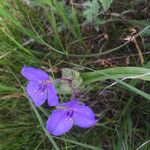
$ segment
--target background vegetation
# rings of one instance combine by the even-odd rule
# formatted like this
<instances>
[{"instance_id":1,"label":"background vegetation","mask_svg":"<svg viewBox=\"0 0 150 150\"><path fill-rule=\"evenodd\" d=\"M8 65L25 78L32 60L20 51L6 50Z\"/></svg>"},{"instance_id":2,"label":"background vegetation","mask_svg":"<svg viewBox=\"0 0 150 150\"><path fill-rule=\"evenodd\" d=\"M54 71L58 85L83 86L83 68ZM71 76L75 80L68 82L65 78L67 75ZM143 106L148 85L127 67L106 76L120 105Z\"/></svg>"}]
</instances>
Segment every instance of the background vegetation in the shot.
<instances>
[{"instance_id":1,"label":"background vegetation","mask_svg":"<svg viewBox=\"0 0 150 150\"><path fill-rule=\"evenodd\" d=\"M102 149L107 150L150 150L150 94L150 86L148 81L123 79L124 80L112 80L115 76L115 72L106 74L113 77L108 80L98 81L88 84L83 89L78 98L90 106L96 114L97 118L100 119L96 126L88 129L82 129L75 127L68 133L60 137L54 137L47 133L45 127L45 123L52 109L45 105L36 109L26 96L24 89L26 81L20 74L21 69L25 64L27 65L41 68L57 77L61 76L61 68L72 68L83 73L107 68L126 67L133 66L138 67L149 68L150 64L150 4L149 0L90 0L66 0L62 1L52 0L1 0L0 3L0 136L0 150L46 150L50 149L63 150L76 150L91 149L98 150ZM62 100L68 100L69 96L61 95Z\"/></svg>"}]
</instances>

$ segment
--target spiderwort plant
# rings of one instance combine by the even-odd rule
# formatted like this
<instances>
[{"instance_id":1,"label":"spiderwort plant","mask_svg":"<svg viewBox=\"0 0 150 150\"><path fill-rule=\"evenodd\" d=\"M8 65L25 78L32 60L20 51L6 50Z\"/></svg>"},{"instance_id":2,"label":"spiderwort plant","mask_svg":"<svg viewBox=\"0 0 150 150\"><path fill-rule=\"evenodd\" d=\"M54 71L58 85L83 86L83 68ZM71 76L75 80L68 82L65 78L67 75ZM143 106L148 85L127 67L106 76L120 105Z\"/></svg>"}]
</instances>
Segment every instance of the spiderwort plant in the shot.
<instances>
[{"instance_id":1,"label":"spiderwort plant","mask_svg":"<svg viewBox=\"0 0 150 150\"><path fill-rule=\"evenodd\" d=\"M55 87L54 86L51 76L50 78L47 73L39 69L38 69L31 67L24 66L21 71L22 75L29 81L26 87L27 94L28 94L33 102L34 102L35 106L39 106L43 104L46 100L47 98L48 100L48 105L50 106L54 106L58 105L58 99Z\"/></svg>"},{"instance_id":2,"label":"spiderwort plant","mask_svg":"<svg viewBox=\"0 0 150 150\"><path fill-rule=\"evenodd\" d=\"M91 109L89 107L82 103L78 103L80 102L76 100L72 100L69 102L63 103L57 106L57 109L52 112L48 119L46 125L46 129L47 127L48 132L56 136L62 135L63 134L69 131L73 126L73 124L78 126L79 127L84 128L88 128L96 124L97 120L95 119L95 115Z\"/></svg>"}]
</instances>

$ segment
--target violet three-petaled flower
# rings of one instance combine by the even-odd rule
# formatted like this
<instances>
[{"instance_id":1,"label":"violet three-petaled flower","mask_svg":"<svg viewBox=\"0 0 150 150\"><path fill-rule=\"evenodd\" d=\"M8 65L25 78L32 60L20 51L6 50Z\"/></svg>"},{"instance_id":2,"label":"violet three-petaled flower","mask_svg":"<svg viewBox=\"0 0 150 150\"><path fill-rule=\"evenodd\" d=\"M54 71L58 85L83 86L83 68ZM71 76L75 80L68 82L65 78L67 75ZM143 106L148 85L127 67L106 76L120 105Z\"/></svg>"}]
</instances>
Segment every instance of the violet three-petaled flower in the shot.
<instances>
[{"instance_id":1,"label":"violet three-petaled flower","mask_svg":"<svg viewBox=\"0 0 150 150\"><path fill-rule=\"evenodd\" d=\"M58 103L58 99L55 87L54 86L54 85L50 79L47 73L39 69L38 69L31 67L24 66L21 71L22 75L29 81L26 87L27 94L28 94L33 102L34 102L35 106L39 106L43 104L46 100L47 98L48 100L48 105L51 106L56 106Z\"/></svg>"},{"instance_id":2,"label":"violet three-petaled flower","mask_svg":"<svg viewBox=\"0 0 150 150\"><path fill-rule=\"evenodd\" d=\"M80 103L76 100L70 100L72 101L65 103L60 104L62 105L57 106L57 109L52 112L48 119L46 125L46 129L47 127L48 132L56 136L62 135L63 134L69 131L73 126L73 124L78 126L79 127L84 128L88 128L96 124L97 120L95 119L95 115L91 109L89 107L82 103Z\"/></svg>"}]
</instances>

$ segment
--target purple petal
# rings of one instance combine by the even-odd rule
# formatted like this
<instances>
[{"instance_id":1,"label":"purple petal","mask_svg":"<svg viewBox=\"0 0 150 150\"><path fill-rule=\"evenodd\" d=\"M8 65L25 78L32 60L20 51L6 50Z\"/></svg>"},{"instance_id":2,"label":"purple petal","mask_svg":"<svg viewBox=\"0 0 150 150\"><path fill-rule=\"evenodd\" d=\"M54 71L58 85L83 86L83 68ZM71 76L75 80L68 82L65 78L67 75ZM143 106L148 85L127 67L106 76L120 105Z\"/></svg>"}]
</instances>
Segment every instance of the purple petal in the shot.
<instances>
[{"instance_id":1,"label":"purple petal","mask_svg":"<svg viewBox=\"0 0 150 150\"><path fill-rule=\"evenodd\" d=\"M48 88L48 105L50 106L54 106L58 105L58 98L56 90L53 84L49 84L47 88Z\"/></svg>"},{"instance_id":2,"label":"purple petal","mask_svg":"<svg viewBox=\"0 0 150 150\"><path fill-rule=\"evenodd\" d=\"M83 105L78 105L80 104L76 105L73 109L74 110L73 117L75 125L76 125L83 128L87 128L92 126L96 124L95 123L98 121L96 120L95 119L95 115L91 109L87 106Z\"/></svg>"},{"instance_id":3,"label":"purple petal","mask_svg":"<svg viewBox=\"0 0 150 150\"><path fill-rule=\"evenodd\" d=\"M49 78L48 74L43 71L42 70L31 67L24 66L21 71L21 73L26 79L35 81L48 80Z\"/></svg>"},{"instance_id":4,"label":"purple petal","mask_svg":"<svg viewBox=\"0 0 150 150\"><path fill-rule=\"evenodd\" d=\"M70 119L67 114L68 111L66 110L56 109L56 111L55 109L49 117L46 124L46 129L47 127L48 132L56 136L62 135L63 134L67 132L71 129L73 125L73 121L71 117Z\"/></svg>"},{"instance_id":5,"label":"purple petal","mask_svg":"<svg viewBox=\"0 0 150 150\"><path fill-rule=\"evenodd\" d=\"M72 108L79 105L77 100L70 100L72 101L62 103L61 105L63 106L67 106L71 108Z\"/></svg>"},{"instance_id":6,"label":"purple petal","mask_svg":"<svg viewBox=\"0 0 150 150\"><path fill-rule=\"evenodd\" d=\"M33 102L34 102L35 106L39 106L43 104L46 100L47 96L47 90L44 90L42 93L40 89L39 91L39 85L36 83L38 82L30 81L29 82L27 85L26 89L27 93L30 97Z\"/></svg>"}]
</instances>

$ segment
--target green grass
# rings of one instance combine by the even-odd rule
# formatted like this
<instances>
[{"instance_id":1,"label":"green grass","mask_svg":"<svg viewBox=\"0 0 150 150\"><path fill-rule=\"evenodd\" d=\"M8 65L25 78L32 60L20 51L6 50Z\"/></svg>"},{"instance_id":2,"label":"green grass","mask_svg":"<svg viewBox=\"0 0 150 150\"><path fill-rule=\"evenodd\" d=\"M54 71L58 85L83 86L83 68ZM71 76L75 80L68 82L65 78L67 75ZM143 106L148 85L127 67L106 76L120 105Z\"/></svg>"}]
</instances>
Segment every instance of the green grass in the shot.
<instances>
[{"instance_id":1,"label":"green grass","mask_svg":"<svg viewBox=\"0 0 150 150\"><path fill-rule=\"evenodd\" d=\"M47 150L51 149L62 150L85 150L89 149L98 150L102 149L111 150L150 150L150 108L150 95L149 80L150 50L149 46L150 38L150 25L147 15L147 1L139 0L130 1L126 0L120 1L114 1L108 12L115 12L124 16L118 16L100 14L98 22L99 30L97 32L93 23L86 24L86 18L84 18L82 9L78 9L77 6L65 5L62 1L52 0L32 0L34 6L30 7L24 4L19 0L1 0L0 5L0 136L0 150ZM83 85L81 88L80 100L89 105L96 114L99 121L94 127L87 129L83 129L75 127L68 133L58 137L53 136L48 133L45 127L46 119L54 108L49 108L46 103L43 106L36 108L25 92L26 81L21 75L20 71L24 65L27 65L44 69L55 77L60 77L60 72L55 72L55 70L63 68L72 68L80 72L83 79ZM135 33L136 39L144 56L144 64L140 64L138 53L133 42L129 41L124 41L124 38L131 34L130 28L134 28L138 31ZM60 94L61 101L69 101L70 95L65 96ZM105 60L109 61L109 65L105 62L105 66L100 60ZM103 39L103 33L109 37ZM129 58L129 63L127 63L127 55Z\"/></svg>"}]
</instances>

